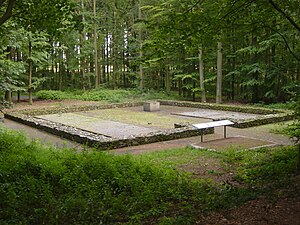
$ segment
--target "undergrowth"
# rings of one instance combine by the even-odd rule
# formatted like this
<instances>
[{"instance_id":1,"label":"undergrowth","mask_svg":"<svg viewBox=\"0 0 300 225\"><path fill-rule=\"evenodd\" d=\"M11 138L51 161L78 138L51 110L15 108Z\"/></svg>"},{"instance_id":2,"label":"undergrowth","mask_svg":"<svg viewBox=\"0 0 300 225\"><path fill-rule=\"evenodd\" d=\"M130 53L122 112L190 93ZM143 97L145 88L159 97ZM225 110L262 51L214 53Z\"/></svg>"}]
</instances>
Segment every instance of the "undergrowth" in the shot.
<instances>
[{"instance_id":1,"label":"undergrowth","mask_svg":"<svg viewBox=\"0 0 300 225\"><path fill-rule=\"evenodd\" d=\"M163 221L169 218L175 221L179 218L192 221L195 212L224 206L232 195L227 189L204 180L194 180L185 174L166 166L152 163L146 160L138 159L131 156L115 156L100 152L88 152L79 154L67 149L58 150L43 146L36 142L30 142L22 135L0 128L0 224L121 224L134 223L139 224L146 221ZM239 200L239 195L234 197Z\"/></svg>"},{"instance_id":2,"label":"undergrowth","mask_svg":"<svg viewBox=\"0 0 300 225\"><path fill-rule=\"evenodd\" d=\"M289 183L290 179L295 172L297 164L297 152L296 147L290 146L285 147L269 148L262 148L254 150L242 151L236 151L232 149L229 150L224 153L223 159L229 169L234 171L236 180L252 186L258 188L270 188L274 189L275 188L284 186Z\"/></svg>"},{"instance_id":3,"label":"undergrowth","mask_svg":"<svg viewBox=\"0 0 300 225\"><path fill-rule=\"evenodd\" d=\"M51 100L60 100L71 99L89 101L99 101L113 103L119 102L134 101L142 100L161 99L174 99L175 94L168 95L163 92L151 91L143 92L136 89L117 89L115 90L107 89L103 89L84 91L79 90L69 91L45 90L38 91L35 95L40 99Z\"/></svg>"},{"instance_id":4,"label":"undergrowth","mask_svg":"<svg viewBox=\"0 0 300 225\"><path fill-rule=\"evenodd\" d=\"M254 198L259 192L246 186L234 187L227 184L217 184L211 181L203 179L195 179L183 172L179 172L176 168L177 164L187 163L187 161L177 159L171 163L166 163L167 160L172 161L171 155L163 162L167 154L156 154L156 161L151 156L145 157L122 155L114 155L102 152L85 152L78 154L69 149L57 149L43 146L37 142L30 142L21 134L0 127L0 224L193 224L200 213L209 210L233 206ZM282 151L278 150L269 152L265 149L251 152L238 152L230 151L218 154L207 153L211 156L220 158L227 164L233 165L230 169L236 171L237 178L242 182L251 184L276 181L289 177L293 172L295 148L287 148ZM177 149L175 156L182 157L188 156L189 160L196 160L198 154L195 150L187 149Z\"/></svg>"}]
</instances>

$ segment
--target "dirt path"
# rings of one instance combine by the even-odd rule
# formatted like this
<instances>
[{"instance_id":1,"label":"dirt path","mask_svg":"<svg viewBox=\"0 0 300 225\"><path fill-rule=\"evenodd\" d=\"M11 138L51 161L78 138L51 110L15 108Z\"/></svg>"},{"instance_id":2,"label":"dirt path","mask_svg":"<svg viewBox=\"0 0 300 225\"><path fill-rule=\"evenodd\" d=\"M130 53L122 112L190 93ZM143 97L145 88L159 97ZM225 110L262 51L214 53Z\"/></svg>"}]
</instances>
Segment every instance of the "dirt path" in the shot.
<instances>
[{"instance_id":1,"label":"dirt path","mask_svg":"<svg viewBox=\"0 0 300 225\"><path fill-rule=\"evenodd\" d=\"M270 129L274 125L265 125L263 126L255 127L243 129L234 128L230 127L227 128L227 139L223 139L223 128L221 127L215 128L215 134L205 135L203 143L200 142L200 137L194 137L161 142L144 145L128 147L119 149L111 150L111 152L123 154L126 153L134 154L138 154L155 151L164 150L174 148L180 148L188 146L195 144L200 147L219 150L223 150L226 145L234 147L244 146L248 142L249 147L253 148L258 147L269 145L293 145L293 142L287 137L283 135L271 133ZM227 145L229 141L231 141L231 145Z\"/></svg>"}]
</instances>

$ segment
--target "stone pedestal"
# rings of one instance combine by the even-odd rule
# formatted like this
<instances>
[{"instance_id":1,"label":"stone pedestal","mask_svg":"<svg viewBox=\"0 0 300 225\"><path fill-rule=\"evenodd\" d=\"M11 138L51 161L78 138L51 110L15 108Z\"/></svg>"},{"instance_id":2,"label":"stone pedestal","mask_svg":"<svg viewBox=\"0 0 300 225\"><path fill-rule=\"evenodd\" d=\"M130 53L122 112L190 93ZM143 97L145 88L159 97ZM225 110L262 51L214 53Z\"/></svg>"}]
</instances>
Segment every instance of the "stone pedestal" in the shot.
<instances>
[{"instance_id":1,"label":"stone pedestal","mask_svg":"<svg viewBox=\"0 0 300 225\"><path fill-rule=\"evenodd\" d=\"M160 102L153 101L151 102L145 102L143 106L144 111L149 111L147 112L155 111L159 111L160 109Z\"/></svg>"}]
</instances>

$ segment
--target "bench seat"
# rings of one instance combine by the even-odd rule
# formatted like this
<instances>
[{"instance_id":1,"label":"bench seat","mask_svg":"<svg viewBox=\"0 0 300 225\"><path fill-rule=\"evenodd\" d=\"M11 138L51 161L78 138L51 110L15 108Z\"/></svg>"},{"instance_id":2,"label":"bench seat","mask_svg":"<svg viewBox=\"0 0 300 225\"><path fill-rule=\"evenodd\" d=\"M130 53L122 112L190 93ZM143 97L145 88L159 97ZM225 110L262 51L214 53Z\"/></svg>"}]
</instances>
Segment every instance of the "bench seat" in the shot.
<instances>
[{"instance_id":1,"label":"bench seat","mask_svg":"<svg viewBox=\"0 0 300 225\"><path fill-rule=\"evenodd\" d=\"M217 121L208 122L204 123L196 124L191 125L200 130L201 130L209 128L219 127L220 126L224 126L224 138L226 138L226 126L229 126L235 124L231 121L227 120L221 120ZM203 133L201 133L201 142L203 142Z\"/></svg>"}]
</instances>

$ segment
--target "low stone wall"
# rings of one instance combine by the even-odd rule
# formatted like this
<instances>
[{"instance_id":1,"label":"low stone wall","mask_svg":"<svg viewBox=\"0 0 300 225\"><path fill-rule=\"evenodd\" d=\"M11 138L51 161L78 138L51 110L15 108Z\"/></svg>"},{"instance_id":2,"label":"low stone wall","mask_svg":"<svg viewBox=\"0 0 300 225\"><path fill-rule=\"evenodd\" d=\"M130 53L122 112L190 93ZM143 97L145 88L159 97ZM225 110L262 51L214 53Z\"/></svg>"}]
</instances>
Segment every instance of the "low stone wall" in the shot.
<instances>
[{"instance_id":1,"label":"low stone wall","mask_svg":"<svg viewBox=\"0 0 300 225\"><path fill-rule=\"evenodd\" d=\"M161 105L165 105L183 107L198 108L207 109L218 110L229 111L246 113L257 114L266 115L270 114L287 113L288 111L272 109L268 109L259 107L255 107L245 106L242 107L234 105L216 104L207 103L191 102L183 101L163 100L159 100L159 101Z\"/></svg>"},{"instance_id":2,"label":"low stone wall","mask_svg":"<svg viewBox=\"0 0 300 225\"><path fill-rule=\"evenodd\" d=\"M38 115L84 111L96 110L114 108L123 108L128 107L143 106L143 102L138 102L134 103L124 103L104 105L99 104L80 106L50 108L35 110L26 110L12 111L4 114L5 118L6 118L34 127L64 138L104 150L112 149L131 146L177 139L201 135L201 133L206 134L214 133L214 128L199 130L195 128L190 124L184 123L174 124L175 128L173 129L154 132L144 135L134 136L122 139L118 139L85 130L46 120L34 117ZM248 113L252 113L262 115L257 119L239 121L232 121L236 124L232 126L239 128L243 128L278 122L289 120L293 119L293 113L289 111L274 110L252 107L241 107L228 105L188 102L159 100L160 104L173 106L199 108L230 111Z\"/></svg>"},{"instance_id":3,"label":"low stone wall","mask_svg":"<svg viewBox=\"0 0 300 225\"><path fill-rule=\"evenodd\" d=\"M250 119L238 121L230 120L235 123L234 124L233 127L240 128L246 128L263 125L268 124L281 122L288 121L294 119L294 117L293 113L289 112L291 113L284 113L274 114L264 115L259 117L255 119Z\"/></svg>"},{"instance_id":4,"label":"low stone wall","mask_svg":"<svg viewBox=\"0 0 300 225\"><path fill-rule=\"evenodd\" d=\"M30 109L22 110L10 111L13 112L17 112L21 114L33 116L62 113L68 113L85 111L98 110L104 109L121 108L133 107L138 106L142 106L144 102L134 102L132 103L126 103L106 104L99 104L85 105L81 106L76 105L64 107L47 108L43 109Z\"/></svg>"},{"instance_id":5,"label":"low stone wall","mask_svg":"<svg viewBox=\"0 0 300 225\"><path fill-rule=\"evenodd\" d=\"M175 128L173 129L154 132L145 135L137 136L133 136L126 138L122 139L118 139L106 136L92 132L58 123L53 122L46 120L22 114L17 112L5 113L5 118L13 120L17 122L37 128L58 136L83 144L102 150L106 150L124 147L133 146L151 143L164 141L196 136L200 135L201 133L205 134L209 134L214 133L214 129L208 129L198 130L191 126L183 126L180 128Z\"/></svg>"},{"instance_id":6,"label":"low stone wall","mask_svg":"<svg viewBox=\"0 0 300 225\"><path fill-rule=\"evenodd\" d=\"M245 128L257 126L266 124L275 123L286 121L294 119L294 113L291 111L285 110L267 109L259 107L244 107L246 106L241 107L233 105L214 104L206 103L191 102L179 101L172 101L160 100L161 105L165 105L183 107L197 108L206 109L219 110L245 113L258 114L258 118L252 119L239 120L235 120L231 118L222 118L227 119L235 123L234 124L233 127L240 128Z\"/></svg>"}]
</instances>

